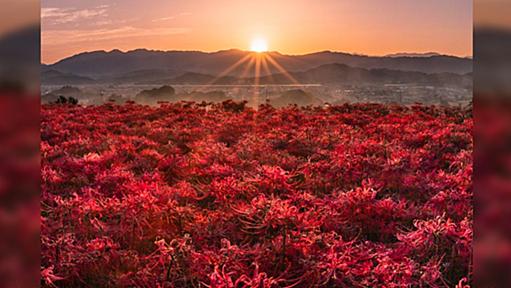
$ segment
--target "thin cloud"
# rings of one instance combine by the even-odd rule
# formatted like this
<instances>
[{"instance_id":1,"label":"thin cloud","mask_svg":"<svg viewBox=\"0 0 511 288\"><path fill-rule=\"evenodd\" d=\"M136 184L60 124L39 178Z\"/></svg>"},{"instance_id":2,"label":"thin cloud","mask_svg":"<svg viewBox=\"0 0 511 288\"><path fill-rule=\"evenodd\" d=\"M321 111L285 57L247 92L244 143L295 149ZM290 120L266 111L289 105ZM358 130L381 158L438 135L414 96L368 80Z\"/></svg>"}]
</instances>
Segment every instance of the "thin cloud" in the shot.
<instances>
[{"instance_id":1,"label":"thin cloud","mask_svg":"<svg viewBox=\"0 0 511 288\"><path fill-rule=\"evenodd\" d=\"M160 22L164 21L173 20L177 18L177 17L188 16L192 15L192 13L188 12L182 12L178 14L166 17L159 18L151 20L153 21L151 22Z\"/></svg>"},{"instance_id":2,"label":"thin cloud","mask_svg":"<svg viewBox=\"0 0 511 288\"><path fill-rule=\"evenodd\" d=\"M130 26L118 27L120 28L110 29L77 30L42 30L42 40L47 45L62 45L68 43L80 43L92 41L104 41L116 39L153 36L165 36L181 34L185 34L189 32L189 28L178 27L156 28L139 28Z\"/></svg>"},{"instance_id":3,"label":"thin cloud","mask_svg":"<svg viewBox=\"0 0 511 288\"><path fill-rule=\"evenodd\" d=\"M152 22L160 22L165 21L172 20L176 18L175 16L168 16L170 17L166 17L154 19L153 18Z\"/></svg>"},{"instance_id":4,"label":"thin cloud","mask_svg":"<svg viewBox=\"0 0 511 288\"><path fill-rule=\"evenodd\" d=\"M62 8L41 8L41 19L50 23L55 24L62 24L80 21L80 20L89 19L97 17L103 17L108 16L108 5L102 5L95 8L89 9Z\"/></svg>"}]
</instances>

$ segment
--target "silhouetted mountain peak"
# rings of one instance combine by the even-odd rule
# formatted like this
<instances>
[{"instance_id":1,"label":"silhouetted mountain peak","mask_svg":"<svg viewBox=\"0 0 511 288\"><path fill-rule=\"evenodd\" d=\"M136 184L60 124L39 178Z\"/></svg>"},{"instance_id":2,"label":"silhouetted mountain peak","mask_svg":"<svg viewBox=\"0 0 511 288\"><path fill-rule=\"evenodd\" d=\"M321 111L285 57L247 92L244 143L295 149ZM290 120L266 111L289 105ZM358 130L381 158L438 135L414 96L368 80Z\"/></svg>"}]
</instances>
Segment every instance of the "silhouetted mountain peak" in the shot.
<instances>
[{"instance_id":1,"label":"silhouetted mountain peak","mask_svg":"<svg viewBox=\"0 0 511 288\"><path fill-rule=\"evenodd\" d=\"M137 70L172 70L174 77L180 73L190 72L214 75L218 75L246 56L255 52L232 49L213 52L189 51L162 51L142 49L138 49L125 52L116 49L108 52L102 51L84 52L62 60L48 67L62 72L71 73L76 75L96 78L115 77ZM394 70L411 71L429 73L440 73L445 72L463 74L472 72L472 59L450 56L412 57L379 57L355 55L341 52L323 51L302 55L285 55L273 50L265 54L278 62L287 72L296 72L305 71L322 65L336 63L343 64L348 66L368 69L383 68ZM230 71L228 76L239 76L249 61ZM269 63L270 72L264 71L265 75L279 72L276 66ZM254 75L253 69L248 71L250 77Z\"/></svg>"},{"instance_id":2,"label":"silhouetted mountain peak","mask_svg":"<svg viewBox=\"0 0 511 288\"><path fill-rule=\"evenodd\" d=\"M447 56L436 52L415 53L414 53L405 52L403 53L394 53L386 55L385 57L397 58L400 57L416 57L414 58L422 57L426 58L436 56Z\"/></svg>"}]
</instances>

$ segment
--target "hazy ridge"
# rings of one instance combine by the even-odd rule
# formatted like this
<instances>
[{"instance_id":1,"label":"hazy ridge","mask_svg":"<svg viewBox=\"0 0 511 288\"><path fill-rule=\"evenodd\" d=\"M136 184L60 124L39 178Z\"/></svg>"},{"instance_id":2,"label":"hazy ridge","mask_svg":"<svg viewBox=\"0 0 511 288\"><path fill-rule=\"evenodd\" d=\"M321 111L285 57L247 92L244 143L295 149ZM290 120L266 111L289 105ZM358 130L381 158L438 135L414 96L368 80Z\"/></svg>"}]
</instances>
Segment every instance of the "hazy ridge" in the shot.
<instances>
[{"instance_id":1,"label":"hazy ridge","mask_svg":"<svg viewBox=\"0 0 511 288\"><path fill-rule=\"evenodd\" d=\"M86 52L69 57L50 65L43 65L42 70L44 74L52 70L66 74L66 76L87 77L100 81L126 82L131 83L135 82L177 77L186 73L197 73L209 75L218 75L227 69L227 68L252 52L237 50L233 49L209 53L197 51L158 51L142 49L125 52L119 50ZM430 56L382 57L364 56L338 52L325 51L303 55L286 55L275 52L268 52L269 56L274 59L286 70L292 72L303 72L327 64L344 64L355 68L399 70L426 73L447 73L464 74L472 72L472 59L452 56L438 55ZM227 76L240 76L247 65L243 64L231 71ZM262 74L272 74L281 72L270 64L267 73L262 69ZM249 69L247 76L253 77L254 69Z\"/></svg>"}]
</instances>

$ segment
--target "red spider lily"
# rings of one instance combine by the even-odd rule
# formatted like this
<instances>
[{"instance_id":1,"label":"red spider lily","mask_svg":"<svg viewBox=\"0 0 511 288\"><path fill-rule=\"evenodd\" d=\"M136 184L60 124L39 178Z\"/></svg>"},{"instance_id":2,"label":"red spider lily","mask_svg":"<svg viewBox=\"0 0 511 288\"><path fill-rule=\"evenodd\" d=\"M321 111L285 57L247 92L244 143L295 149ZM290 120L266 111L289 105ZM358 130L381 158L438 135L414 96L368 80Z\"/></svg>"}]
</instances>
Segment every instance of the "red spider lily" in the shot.
<instances>
[{"instance_id":1,"label":"red spider lily","mask_svg":"<svg viewBox=\"0 0 511 288\"><path fill-rule=\"evenodd\" d=\"M131 104L84 107L55 105L43 106L41 113L41 223L42 285L65 287L351 287L466 287L472 284L472 162L471 113L460 108L412 107L359 104L303 109L292 107L276 109L266 105L257 110L230 102L206 107L190 103L165 104L155 108Z\"/></svg>"},{"instance_id":2,"label":"red spider lily","mask_svg":"<svg viewBox=\"0 0 511 288\"><path fill-rule=\"evenodd\" d=\"M54 275L53 269L55 268L52 266L51 266L41 270L41 278L45 285L51 286L53 287L57 287L55 283L56 281L63 280L64 278Z\"/></svg>"}]
</instances>

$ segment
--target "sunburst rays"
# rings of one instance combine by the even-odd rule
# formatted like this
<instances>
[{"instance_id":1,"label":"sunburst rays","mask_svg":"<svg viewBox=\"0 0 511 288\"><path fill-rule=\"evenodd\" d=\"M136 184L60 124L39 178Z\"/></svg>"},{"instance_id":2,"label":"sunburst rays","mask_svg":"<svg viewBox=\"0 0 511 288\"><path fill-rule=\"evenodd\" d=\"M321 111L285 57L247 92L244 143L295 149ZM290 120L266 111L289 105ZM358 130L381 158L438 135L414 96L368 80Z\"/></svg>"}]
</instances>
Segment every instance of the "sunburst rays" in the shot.
<instances>
[{"instance_id":1,"label":"sunburst rays","mask_svg":"<svg viewBox=\"0 0 511 288\"><path fill-rule=\"evenodd\" d=\"M267 77L269 81L269 83L273 83L273 77L269 67L268 63L266 59L267 56L265 55L266 56L262 57L262 65L265 75L265 77Z\"/></svg>"},{"instance_id":2,"label":"sunburst rays","mask_svg":"<svg viewBox=\"0 0 511 288\"><path fill-rule=\"evenodd\" d=\"M301 84L285 69L272 57L269 54L267 58L267 60L276 68L277 68L279 72L280 72L294 84L299 85Z\"/></svg>"},{"instance_id":3,"label":"sunburst rays","mask_svg":"<svg viewBox=\"0 0 511 288\"><path fill-rule=\"evenodd\" d=\"M226 76L239 66L245 62L250 59L251 55L252 54L248 54L246 55L235 63L230 66L222 72L205 86L209 86L214 84L219 80L225 76Z\"/></svg>"},{"instance_id":4,"label":"sunburst rays","mask_svg":"<svg viewBox=\"0 0 511 288\"><path fill-rule=\"evenodd\" d=\"M261 99L259 99L261 86L270 84L274 84L275 79L271 72L276 70L290 81L293 85L301 85L277 60L268 53L264 52L260 53L256 52L252 52L247 54L233 64L228 67L220 73L212 80L203 86L201 90L205 90L219 83L216 83L224 77L231 76L231 73L244 64L242 72L238 77L241 83L239 81L235 91L239 92L241 86L248 85L252 86L253 94L252 92L250 102L256 106L258 105ZM246 81L252 78L249 74L253 75L252 84ZM266 77L264 83L261 83L261 78Z\"/></svg>"},{"instance_id":5,"label":"sunburst rays","mask_svg":"<svg viewBox=\"0 0 511 288\"><path fill-rule=\"evenodd\" d=\"M253 102L256 106L259 104L259 92L261 64L261 58L262 58L264 54L256 54L255 57L256 57L256 61L254 75L253 97Z\"/></svg>"}]
</instances>

